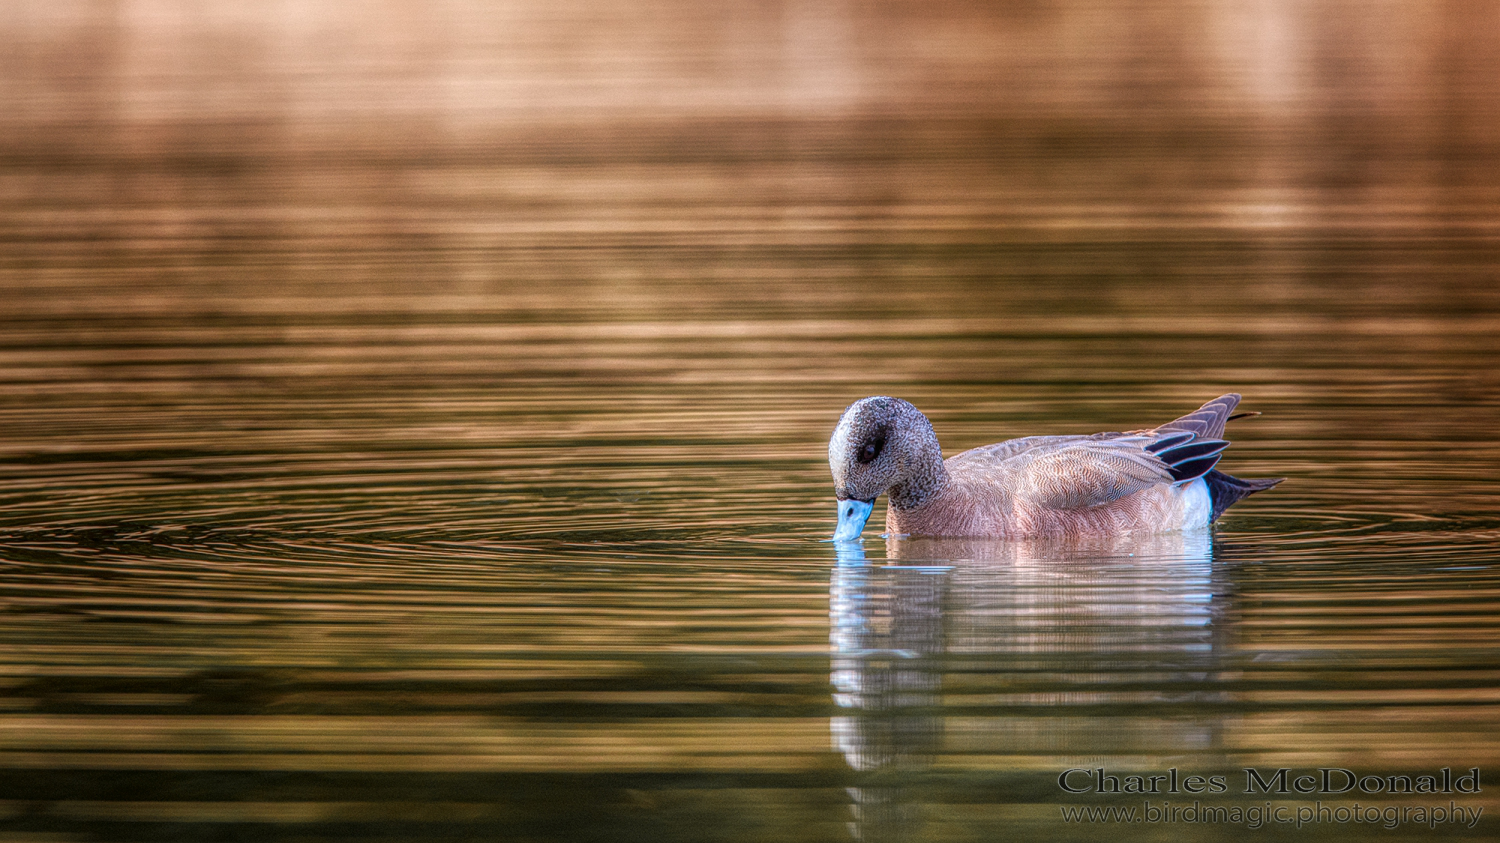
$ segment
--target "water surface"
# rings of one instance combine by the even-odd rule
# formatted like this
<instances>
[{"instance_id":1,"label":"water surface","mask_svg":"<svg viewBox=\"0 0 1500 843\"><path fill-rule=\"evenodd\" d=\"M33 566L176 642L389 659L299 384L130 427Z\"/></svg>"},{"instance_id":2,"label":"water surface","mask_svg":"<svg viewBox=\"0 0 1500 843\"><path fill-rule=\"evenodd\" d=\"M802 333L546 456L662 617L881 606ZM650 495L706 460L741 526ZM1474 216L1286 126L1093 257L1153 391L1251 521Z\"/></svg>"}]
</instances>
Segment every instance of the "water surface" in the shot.
<instances>
[{"instance_id":1,"label":"water surface","mask_svg":"<svg viewBox=\"0 0 1500 843\"><path fill-rule=\"evenodd\" d=\"M1188 28L1144 16L1118 41L1115 12L1085 4L824 16L846 28L748 6L727 29L716 11L668 26L620 11L578 43L580 11L518 10L509 29L458 3L420 29L398 3L384 25L331 12L240 21L142 14L99 20L75 8L1 21L28 96L9 86L0 169L0 838L20 840L749 840L1244 839L1358 839L1378 833L1353 819L1295 824L1303 808L1398 810L1383 840L1492 840L1500 764L1499 222L1488 13L1478 7L1408 15L1410 38L1341 29L1338 3L1232 19L1210 4L1165 4L1228 40L1204 48ZM1078 544L890 540L835 549L825 441L844 406L870 393L904 396L929 413L947 453L1020 435L1122 429L1163 422L1229 390L1264 416L1233 422L1225 470L1289 480L1234 507L1213 532ZM1348 769L1360 776L1461 776L1480 768L1479 794L1248 794L1245 771ZM1072 794L1058 785L1065 771L1225 779L1224 793ZM1237 809L1241 820L1069 818L1065 808L1161 809L1162 803ZM1309 51L1289 64L1256 66L1243 32ZM1475 825L1411 812L1451 806L1485 813ZM240 61L224 68L193 58L208 43Z\"/></svg>"}]
</instances>

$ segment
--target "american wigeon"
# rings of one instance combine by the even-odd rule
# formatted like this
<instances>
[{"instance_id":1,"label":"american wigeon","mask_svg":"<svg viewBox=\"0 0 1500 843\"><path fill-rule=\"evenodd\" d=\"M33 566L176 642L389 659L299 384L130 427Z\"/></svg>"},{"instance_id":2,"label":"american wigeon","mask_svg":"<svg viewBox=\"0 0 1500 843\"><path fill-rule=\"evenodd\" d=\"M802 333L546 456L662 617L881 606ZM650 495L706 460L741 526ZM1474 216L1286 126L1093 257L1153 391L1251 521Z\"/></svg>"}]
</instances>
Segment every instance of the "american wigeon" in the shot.
<instances>
[{"instance_id":1,"label":"american wigeon","mask_svg":"<svg viewBox=\"0 0 1500 843\"><path fill-rule=\"evenodd\" d=\"M1228 442L1220 438L1242 396L1230 393L1208 402L1194 412L1153 429L1085 435L1031 436L968 450L945 460L930 422L912 403L882 395L859 400L845 410L829 442L829 459L840 509L834 541L858 539L878 495L887 494L886 532L892 534L1005 538L1105 536L1133 532L1162 532L1207 526L1239 499L1278 484L1283 478L1244 480L1213 470Z\"/></svg>"}]
</instances>

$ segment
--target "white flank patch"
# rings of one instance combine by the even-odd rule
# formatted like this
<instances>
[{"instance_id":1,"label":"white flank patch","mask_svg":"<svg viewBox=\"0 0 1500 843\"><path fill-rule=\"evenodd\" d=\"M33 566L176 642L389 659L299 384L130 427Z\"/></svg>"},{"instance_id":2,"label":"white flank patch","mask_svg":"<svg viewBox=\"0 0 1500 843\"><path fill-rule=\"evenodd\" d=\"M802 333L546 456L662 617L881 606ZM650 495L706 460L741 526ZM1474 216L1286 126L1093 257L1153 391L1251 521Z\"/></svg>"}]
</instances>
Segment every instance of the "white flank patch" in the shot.
<instances>
[{"instance_id":1,"label":"white flank patch","mask_svg":"<svg viewBox=\"0 0 1500 843\"><path fill-rule=\"evenodd\" d=\"M1182 509L1181 530L1208 525L1212 514L1212 502L1206 481L1201 477L1178 487L1179 498Z\"/></svg>"}]
</instances>

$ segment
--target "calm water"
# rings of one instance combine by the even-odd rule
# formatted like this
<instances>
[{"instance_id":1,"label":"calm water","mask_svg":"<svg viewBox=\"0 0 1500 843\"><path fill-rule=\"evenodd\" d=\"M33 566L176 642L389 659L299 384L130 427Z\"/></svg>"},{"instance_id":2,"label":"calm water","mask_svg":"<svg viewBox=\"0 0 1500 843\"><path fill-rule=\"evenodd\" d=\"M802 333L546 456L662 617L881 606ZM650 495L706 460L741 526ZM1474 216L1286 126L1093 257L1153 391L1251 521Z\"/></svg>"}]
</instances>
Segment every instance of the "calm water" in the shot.
<instances>
[{"instance_id":1,"label":"calm water","mask_svg":"<svg viewBox=\"0 0 1500 843\"><path fill-rule=\"evenodd\" d=\"M937 12L763 5L603 13L448 4L435 19L396 3L380 21L335 11L174 16L131 2L120 15L64 4L0 18L8 58L0 184L0 840L1145 840L1491 840L1500 822L1500 200L1492 11L1391 3L1405 36L1345 28L1336 2L1229 15L1212 3L1149 4L1123 31L1111 4L1017 4ZM1092 432L1161 423L1231 389L1264 416L1232 423L1226 470L1288 481L1233 508L1215 532L1080 544L867 539L836 551L825 441L844 406L865 394L899 394L929 412L947 453L1023 434ZM1248 793L1245 768L1459 779L1479 767L1481 793ZM1222 793L1069 793L1059 782L1109 777L1222 777ZM1099 806L1138 811L1133 822L1066 814Z\"/></svg>"}]
</instances>

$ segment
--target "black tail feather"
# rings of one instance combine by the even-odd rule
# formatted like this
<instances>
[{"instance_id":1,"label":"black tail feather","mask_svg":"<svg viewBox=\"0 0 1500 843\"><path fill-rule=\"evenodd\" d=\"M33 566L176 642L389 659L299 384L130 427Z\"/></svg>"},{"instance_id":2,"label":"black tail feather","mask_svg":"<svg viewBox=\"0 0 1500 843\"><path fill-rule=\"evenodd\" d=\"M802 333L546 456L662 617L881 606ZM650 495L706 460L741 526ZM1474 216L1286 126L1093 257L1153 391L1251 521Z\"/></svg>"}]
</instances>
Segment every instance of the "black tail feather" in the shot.
<instances>
[{"instance_id":1,"label":"black tail feather","mask_svg":"<svg viewBox=\"0 0 1500 843\"><path fill-rule=\"evenodd\" d=\"M1247 479L1238 478L1216 470L1210 470L1204 476L1211 498L1212 508L1211 521L1216 521L1227 508L1248 495L1271 488L1282 482L1286 478L1269 478Z\"/></svg>"},{"instance_id":2,"label":"black tail feather","mask_svg":"<svg viewBox=\"0 0 1500 843\"><path fill-rule=\"evenodd\" d=\"M1196 438L1195 434L1189 431L1180 431L1170 433L1145 446L1146 451L1152 453L1159 453L1165 449L1191 441Z\"/></svg>"},{"instance_id":3,"label":"black tail feather","mask_svg":"<svg viewBox=\"0 0 1500 843\"><path fill-rule=\"evenodd\" d=\"M1169 467L1169 471L1177 484L1201 477L1213 469L1220 459L1220 453L1215 453L1208 455L1182 461Z\"/></svg>"},{"instance_id":4,"label":"black tail feather","mask_svg":"<svg viewBox=\"0 0 1500 843\"><path fill-rule=\"evenodd\" d=\"M1214 439L1199 439L1163 449L1157 453L1158 458L1172 467L1189 460L1219 454L1229 446L1229 441ZM1197 476L1204 472L1198 472Z\"/></svg>"}]
</instances>

